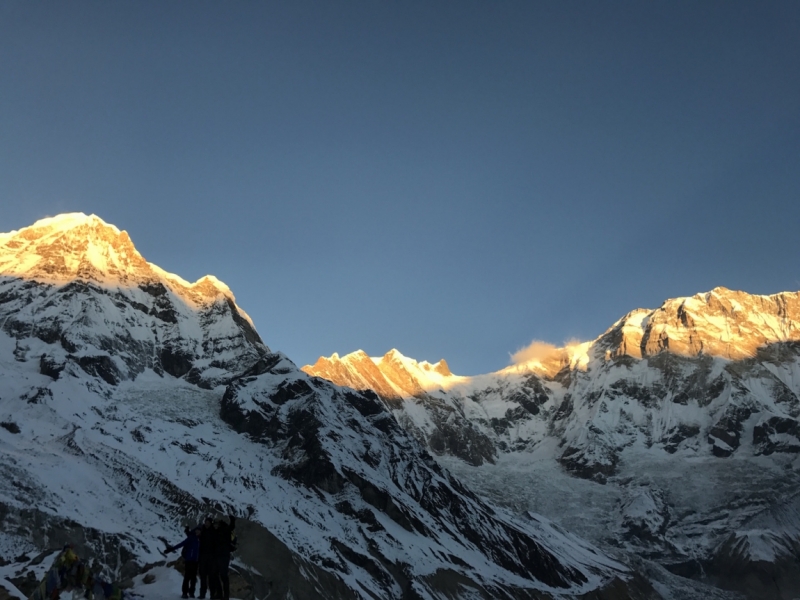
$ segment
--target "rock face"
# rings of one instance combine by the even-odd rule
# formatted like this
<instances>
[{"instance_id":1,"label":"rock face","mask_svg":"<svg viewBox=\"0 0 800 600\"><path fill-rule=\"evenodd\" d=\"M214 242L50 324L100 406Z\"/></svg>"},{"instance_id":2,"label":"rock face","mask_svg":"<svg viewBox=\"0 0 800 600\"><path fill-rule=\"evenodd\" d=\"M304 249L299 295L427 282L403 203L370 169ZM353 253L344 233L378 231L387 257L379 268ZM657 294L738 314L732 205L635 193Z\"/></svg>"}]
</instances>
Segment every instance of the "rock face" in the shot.
<instances>
[{"instance_id":1,"label":"rock face","mask_svg":"<svg viewBox=\"0 0 800 600\"><path fill-rule=\"evenodd\" d=\"M658 310L633 310L594 341L565 348L546 348L525 362L495 373L474 377L451 376L433 384L424 372L405 388L423 391L385 399L401 425L422 440L439 459L496 501L541 512L566 524L595 541L649 556L676 571L731 589L738 589L724 573L774 573L781 586L770 591L752 586L752 598L781 598L800 585L800 576L788 576L783 564L800 544L796 515L776 525L758 544L771 549L769 568L751 561L744 566L732 558L746 522L766 510L776 510L800 491L800 293L759 296L717 288L709 293L666 301ZM303 369L318 375L317 365L326 364L327 374L348 373L332 381L368 390L367 380L352 372L362 363L334 357ZM542 490L541 478L557 479L564 476L586 480L571 502L550 501ZM584 521L585 506L600 495L610 503L590 524ZM536 494L519 482L529 477L536 482ZM479 451L463 451L462 438ZM370 360L379 369L382 361Z\"/></svg>"},{"instance_id":2,"label":"rock face","mask_svg":"<svg viewBox=\"0 0 800 600\"><path fill-rule=\"evenodd\" d=\"M72 540L106 579L129 579L160 559L161 538L177 543L183 526L197 522L205 514L237 514L241 523L240 561L245 565L247 600L257 597L350 598L658 598L658 594L625 566L535 514L514 515L476 496L434 461L417 439L403 430L375 393L351 391L303 373L286 356L269 351L224 284L207 277L192 285L145 262L125 234L94 217L68 214L0 237L0 474L0 577L32 578L34 557ZM451 377L444 363L429 367L442 378ZM398 376L390 382L396 387L409 383Z\"/></svg>"}]
</instances>

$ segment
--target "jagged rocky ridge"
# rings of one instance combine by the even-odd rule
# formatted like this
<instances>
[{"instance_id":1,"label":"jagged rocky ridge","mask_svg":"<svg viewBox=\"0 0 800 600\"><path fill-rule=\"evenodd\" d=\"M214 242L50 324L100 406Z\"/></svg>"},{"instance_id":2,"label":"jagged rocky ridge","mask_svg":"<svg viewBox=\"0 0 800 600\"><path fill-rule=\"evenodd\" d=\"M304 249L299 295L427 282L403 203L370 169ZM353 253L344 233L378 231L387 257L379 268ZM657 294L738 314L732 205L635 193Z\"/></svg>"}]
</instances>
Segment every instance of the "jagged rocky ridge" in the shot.
<instances>
[{"instance_id":1,"label":"jagged rocky ridge","mask_svg":"<svg viewBox=\"0 0 800 600\"><path fill-rule=\"evenodd\" d=\"M460 476L497 501L546 514L602 544L653 558L673 571L757 598L792 597L800 587L797 565L800 534L797 500L800 495L800 293L759 296L718 288L708 293L666 301L658 310L633 310L594 341L563 348L542 347L524 362L490 375L463 377L437 372L394 351L379 360L357 354L321 360L302 369L362 389L379 389L399 422ZM365 378L361 367L372 364L379 371ZM383 387L369 385L383 377ZM395 381L407 381L402 388L390 384Z\"/></svg>"},{"instance_id":2,"label":"jagged rocky ridge","mask_svg":"<svg viewBox=\"0 0 800 600\"><path fill-rule=\"evenodd\" d=\"M128 578L159 559L160 536L175 539L182 525L207 512L235 512L240 518L240 567L250 580L250 597L357 598L655 598L659 596L629 569L535 514L516 516L477 497L437 464L414 438L401 429L376 395L344 389L300 372L285 356L269 351L226 287L210 277L191 285L143 261L126 234L94 217L67 214L0 237L0 425L0 557L8 563L2 570L24 581L26 561L12 562L23 552L33 555L69 539L77 542L83 555L98 561L106 577Z\"/></svg>"}]
</instances>

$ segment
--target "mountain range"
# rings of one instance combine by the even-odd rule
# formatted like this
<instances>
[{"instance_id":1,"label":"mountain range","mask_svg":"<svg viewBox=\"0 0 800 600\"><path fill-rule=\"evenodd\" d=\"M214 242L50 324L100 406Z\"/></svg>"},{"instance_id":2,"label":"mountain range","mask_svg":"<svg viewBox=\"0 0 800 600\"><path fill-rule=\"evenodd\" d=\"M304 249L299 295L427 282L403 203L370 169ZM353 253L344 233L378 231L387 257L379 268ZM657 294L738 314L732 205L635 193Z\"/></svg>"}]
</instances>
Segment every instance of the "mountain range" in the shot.
<instances>
[{"instance_id":1,"label":"mountain range","mask_svg":"<svg viewBox=\"0 0 800 600\"><path fill-rule=\"evenodd\" d=\"M182 528L208 515L236 514L239 540L234 583L240 598L362 598L653 599L664 597L645 565L627 564L625 555L604 550L536 512L515 509L474 492L428 451L445 458L455 439L442 424L442 447L435 445L412 409L438 397L443 415L454 396L404 392L405 380L378 392L346 386L300 371L288 357L268 347L226 286L211 276L190 283L145 261L126 233L94 216L67 213L0 236L0 587L11 597L28 594L51 555L68 542L104 577L128 586L130 597L149 597L141 576L162 571L161 539L178 541ZM472 457L469 463L496 462L508 433L489 434L465 415L465 446L498 443L476 451L450 453ZM417 366L442 379L453 378L444 363ZM440 415L423 407L421 415Z\"/></svg>"},{"instance_id":2,"label":"mountain range","mask_svg":"<svg viewBox=\"0 0 800 600\"><path fill-rule=\"evenodd\" d=\"M656 309L638 309L627 314L596 339L559 348L537 343L518 355L518 363L494 373L469 377L452 375L444 359L434 364L409 359L395 350L374 359L361 352L321 359L303 371L355 389L375 391L405 430L415 436L439 461L482 495L519 513L532 511L548 517L620 558L645 570L664 597L710 597L668 577L667 573L754 598L793 598L800 595L800 400L800 293L761 296L716 287L710 292L668 300Z\"/></svg>"}]
</instances>

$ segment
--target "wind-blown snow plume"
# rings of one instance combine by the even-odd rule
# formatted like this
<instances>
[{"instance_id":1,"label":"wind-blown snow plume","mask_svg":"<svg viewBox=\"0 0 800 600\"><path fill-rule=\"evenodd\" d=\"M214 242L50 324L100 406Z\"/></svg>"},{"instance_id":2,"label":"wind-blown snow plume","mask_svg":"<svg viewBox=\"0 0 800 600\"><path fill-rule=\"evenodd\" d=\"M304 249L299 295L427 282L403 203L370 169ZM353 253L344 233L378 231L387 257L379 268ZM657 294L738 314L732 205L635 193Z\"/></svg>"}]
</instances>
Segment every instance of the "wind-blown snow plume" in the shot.
<instances>
[{"instance_id":1,"label":"wind-blown snow plume","mask_svg":"<svg viewBox=\"0 0 800 600\"><path fill-rule=\"evenodd\" d=\"M564 352L563 348L558 348L553 344L539 340L533 340L529 345L519 349L511 355L511 360L512 364L520 364L534 360L540 362L546 362L554 359L558 360L563 356Z\"/></svg>"}]
</instances>

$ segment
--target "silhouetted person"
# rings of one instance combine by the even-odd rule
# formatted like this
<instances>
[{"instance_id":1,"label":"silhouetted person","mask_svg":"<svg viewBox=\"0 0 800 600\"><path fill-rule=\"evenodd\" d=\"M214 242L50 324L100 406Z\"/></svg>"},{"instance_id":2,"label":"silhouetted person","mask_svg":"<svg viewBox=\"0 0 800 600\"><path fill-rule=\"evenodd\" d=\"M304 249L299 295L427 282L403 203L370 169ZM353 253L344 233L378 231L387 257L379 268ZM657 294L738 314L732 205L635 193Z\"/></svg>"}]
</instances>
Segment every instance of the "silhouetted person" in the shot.
<instances>
[{"instance_id":1,"label":"silhouetted person","mask_svg":"<svg viewBox=\"0 0 800 600\"><path fill-rule=\"evenodd\" d=\"M184 541L174 546L167 547L166 551L169 552L182 548L182 556L184 560L184 577L182 587L182 598L194 598L197 577L200 546L200 528L198 527L193 530L187 528L185 531L187 537Z\"/></svg>"},{"instance_id":2,"label":"silhouetted person","mask_svg":"<svg viewBox=\"0 0 800 600\"><path fill-rule=\"evenodd\" d=\"M215 521L213 527L214 533L213 570L210 585L212 585L212 593L211 598L218 598L222 600L229 600L230 596L229 585L229 566L231 554L233 547L233 533L235 526L235 518L232 514L229 518L229 523L226 523L222 517L218 517ZM215 595L213 587L216 585L219 586L217 590L219 594Z\"/></svg>"},{"instance_id":3,"label":"silhouetted person","mask_svg":"<svg viewBox=\"0 0 800 600\"><path fill-rule=\"evenodd\" d=\"M215 593L218 588L213 585L213 576L214 570L213 566L215 538L216 533L212 525L212 519L206 516L200 533L198 571L200 580L200 588L199 599L205 599L208 590L211 597L215 597Z\"/></svg>"}]
</instances>

